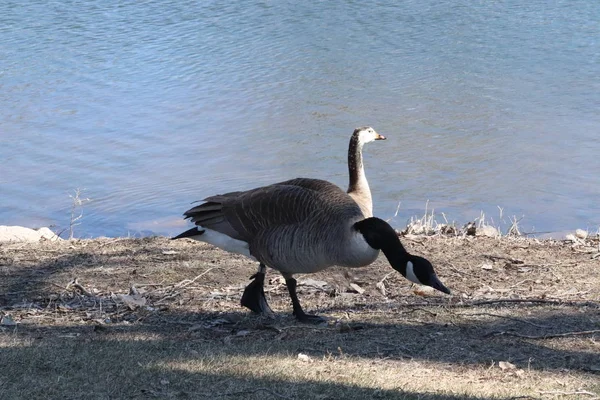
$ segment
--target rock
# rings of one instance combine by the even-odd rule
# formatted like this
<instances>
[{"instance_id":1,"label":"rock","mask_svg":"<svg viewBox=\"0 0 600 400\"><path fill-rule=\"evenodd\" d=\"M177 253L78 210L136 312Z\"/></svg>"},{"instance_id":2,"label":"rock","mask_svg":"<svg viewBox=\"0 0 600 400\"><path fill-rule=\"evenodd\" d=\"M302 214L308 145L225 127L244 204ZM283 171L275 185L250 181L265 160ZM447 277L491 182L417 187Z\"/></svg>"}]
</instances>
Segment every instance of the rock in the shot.
<instances>
[{"instance_id":1,"label":"rock","mask_svg":"<svg viewBox=\"0 0 600 400\"><path fill-rule=\"evenodd\" d=\"M501 370L511 370L516 369L516 366L513 364L509 362L505 361L500 361L498 364Z\"/></svg>"},{"instance_id":2,"label":"rock","mask_svg":"<svg viewBox=\"0 0 600 400\"><path fill-rule=\"evenodd\" d=\"M468 223L464 225L463 230L467 236L475 236L477 231L476 226L474 222L468 222Z\"/></svg>"},{"instance_id":3,"label":"rock","mask_svg":"<svg viewBox=\"0 0 600 400\"><path fill-rule=\"evenodd\" d=\"M488 262L484 263L480 266L481 269L488 270L493 270L493 265L490 263L486 263Z\"/></svg>"},{"instance_id":4,"label":"rock","mask_svg":"<svg viewBox=\"0 0 600 400\"><path fill-rule=\"evenodd\" d=\"M314 360L309 356L305 354L301 353L299 353L297 357L298 357L298 360L305 362L313 362Z\"/></svg>"},{"instance_id":5,"label":"rock","mask_svg":"<svg viewBox=\"0 0 600 400\"><path fill-rule=\"evenodd\" d=\"M476 229L476 235L479 236L496 237L500 235L498 229L492 226L488 225L484 225Z\"/></svg>"},{"instance_id":6,"label":"rock","mask_svg":"<svg viewBox=\"0 0 600 400\"><path fill-rule=\"evenodd\" d=\"M575 236L580 239L586 239L588 235L588 232L584 230L580 229L577 229L575 232Z\"/></svg>"},{"instance_id":7,"label":"rock","mask_svg":"<svg viewBox=\"0 0 600 400\"><path fill-rule=\"evenodd\" d=\"M63 240L48 228L44 227L37 229L37 230L19 226L6 226L0 225L0 242L36 242L42 240L49 240L54 241Z\"/></svg>"},{"instance_id":8,"label":"rock","mask_svg":"<svg viewBox=\"0 0 600 400\"><path fill-rule=\"evenodd\" d=\"M445 224L441 224L437 226L436 230L445 235L456 235L457 233L457 231L455 227L450 225Z\"/></svg>"}]
</instances>

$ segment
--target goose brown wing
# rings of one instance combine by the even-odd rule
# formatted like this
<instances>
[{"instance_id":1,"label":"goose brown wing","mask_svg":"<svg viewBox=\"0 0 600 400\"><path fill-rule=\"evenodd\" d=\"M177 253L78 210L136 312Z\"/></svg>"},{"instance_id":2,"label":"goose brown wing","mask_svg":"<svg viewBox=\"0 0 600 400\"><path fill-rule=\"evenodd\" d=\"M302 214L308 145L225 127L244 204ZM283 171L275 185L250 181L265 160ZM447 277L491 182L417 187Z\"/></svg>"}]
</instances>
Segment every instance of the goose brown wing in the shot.
<instances>
[{"instance_id":1,"label":"goose brown wing","mask_svg":"<svg viewBox=\"0 0 600 400\"><path fill-rule=\"evenodd\" d=\"M192 208L184 213L185 217L190 219L197 225L218 231L236 239L250 242L258 233L283 225L293 225L320 218L330 217L334 214L341 214L339 218L350 217L361 211L356 204L345 192L335 185L325 181L298 178L293 180L283 182L242 192L233 192L206 198L204 203Z\"/></svg>"}]
</instances>

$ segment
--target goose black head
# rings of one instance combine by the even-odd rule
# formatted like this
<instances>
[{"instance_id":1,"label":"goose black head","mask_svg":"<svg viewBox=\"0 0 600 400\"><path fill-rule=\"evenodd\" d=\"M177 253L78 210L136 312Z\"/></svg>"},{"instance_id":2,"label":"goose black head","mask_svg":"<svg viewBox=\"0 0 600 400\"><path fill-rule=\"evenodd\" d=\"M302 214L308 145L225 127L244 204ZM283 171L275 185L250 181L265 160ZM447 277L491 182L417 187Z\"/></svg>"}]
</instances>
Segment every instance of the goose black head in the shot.
<instances>
[{"instance_id":1,"label":"goose black head","mask_svg":"<svg viewBox=\"0 0 600 400\"><path fill-rule=\"evenodd\" d=\"M419 284L426 285L445 293L450 294L450 290L440 281L435 272L431 263L425 258L409 254L401 243L394 229L387 222L375 217L365 219L354 224L354 226L363 236L370 247L382 251L394 269L400 272L404 277L413 282Z\"/></svg>"}]
</instances>

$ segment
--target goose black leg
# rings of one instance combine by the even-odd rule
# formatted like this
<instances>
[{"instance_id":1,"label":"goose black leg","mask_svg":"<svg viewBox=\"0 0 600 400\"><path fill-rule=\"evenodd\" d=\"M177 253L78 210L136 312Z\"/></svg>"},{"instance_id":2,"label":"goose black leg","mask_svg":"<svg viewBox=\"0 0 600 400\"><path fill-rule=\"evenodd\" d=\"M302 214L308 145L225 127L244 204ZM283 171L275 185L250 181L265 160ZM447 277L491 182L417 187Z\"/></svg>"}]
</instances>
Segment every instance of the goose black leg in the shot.
<instances>
[{"instance_id":1,"label":"goose black leg","mask_svg":"<svg viewBox=\"0 0 600 400\"><path fill-rule=\"evenodd\" d=\"M325 318L315 315L306 314L303 310L298 299L296 291L297 281L292 277L283 275L286 280L286 284L292 301L293 309L293 314L300 322L307 323L319 324L327 321Z\"/></svg>"},{"instance_id":2,"label":"goose black leg","mask_svg":"<svg viewBox=\"0 0 600 400\"><path fill-rule=\"evenodd\" d=\"M268 304L264 292L264 283L266 272L266 265L260 263L258 272L249 278L254 280L245 288L241 301L241 305L248 308L258 314L270 315L273 313Z\"/></svg>"}]
</instances>

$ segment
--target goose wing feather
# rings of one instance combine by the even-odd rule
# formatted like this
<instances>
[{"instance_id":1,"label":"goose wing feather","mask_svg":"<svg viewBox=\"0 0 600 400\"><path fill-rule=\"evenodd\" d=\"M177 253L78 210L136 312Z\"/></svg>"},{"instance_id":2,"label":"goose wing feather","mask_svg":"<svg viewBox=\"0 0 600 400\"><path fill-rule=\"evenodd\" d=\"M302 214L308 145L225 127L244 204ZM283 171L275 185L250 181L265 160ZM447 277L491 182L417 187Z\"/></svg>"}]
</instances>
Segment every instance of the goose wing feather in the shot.
<instances>
[{"instance_id":1,"label":"goose wing feather","mask_svg":"<svg viewBox=\"0 0 600 400\"><path fill-rule=\"evenodd\" d=\"M207 197L204 203L194 207L184 213L185 217L189 219L197 225L223 233L233 238L250 243L259 233L275 229L277 227L295 225L303 225L314 221L323 224L327 219L350 218L360 214L360 209L352 199L339 187L326 181L303 178L299 178L241 192L234 192Z\"/></svg>"}]
</instances>

